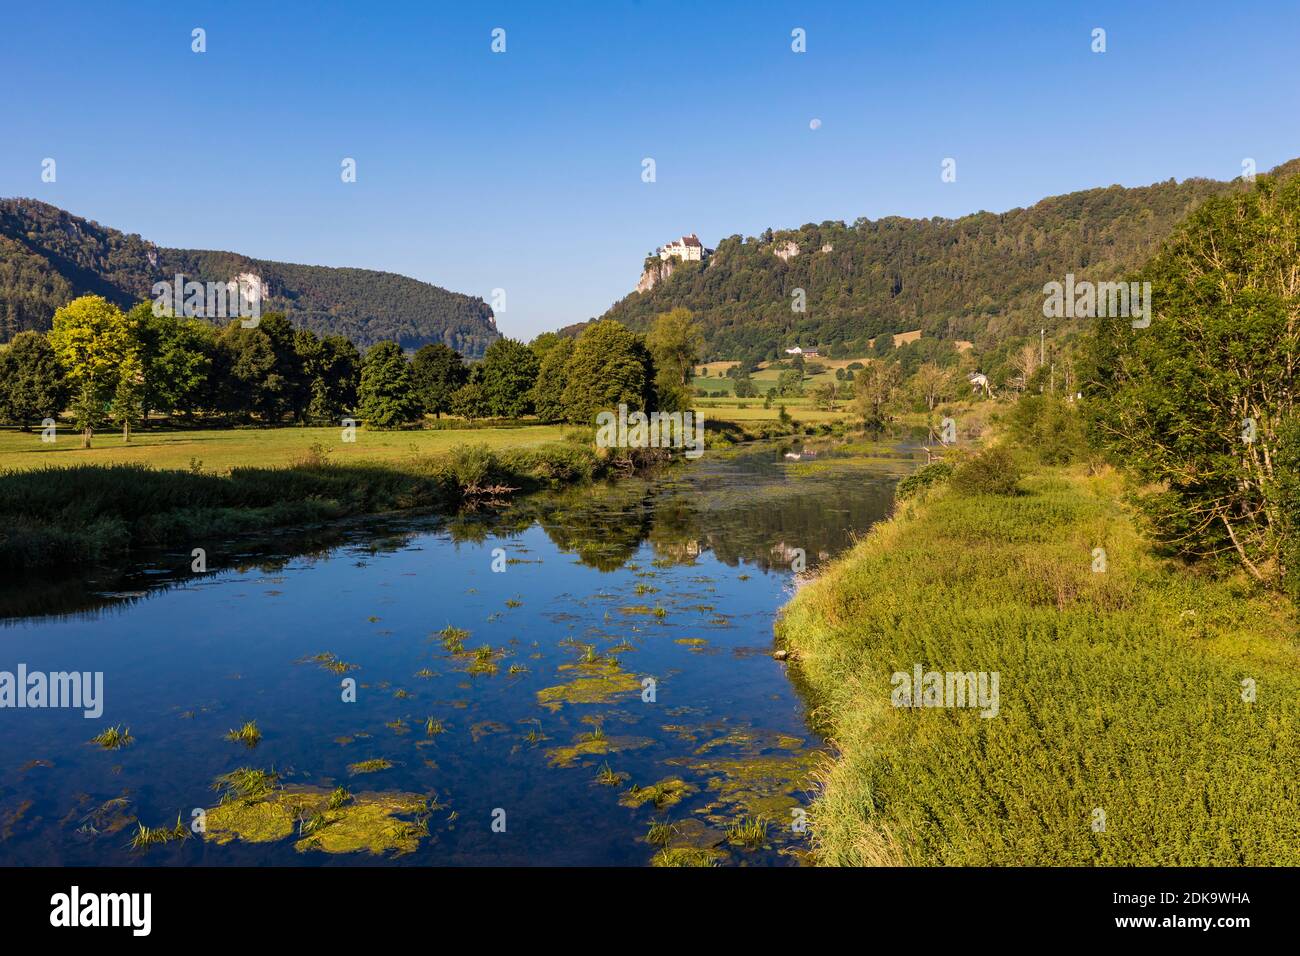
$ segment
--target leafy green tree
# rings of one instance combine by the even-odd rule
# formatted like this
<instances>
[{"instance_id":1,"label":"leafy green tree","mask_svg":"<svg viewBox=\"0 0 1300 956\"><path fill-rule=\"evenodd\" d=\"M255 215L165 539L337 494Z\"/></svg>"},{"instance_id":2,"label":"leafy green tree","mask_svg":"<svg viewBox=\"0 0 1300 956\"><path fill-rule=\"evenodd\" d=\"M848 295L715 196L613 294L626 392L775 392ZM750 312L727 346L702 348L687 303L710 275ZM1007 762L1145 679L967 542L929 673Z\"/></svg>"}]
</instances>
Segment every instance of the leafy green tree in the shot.
<instances>
[{"instance_id":1,"label":"leafy green tree","mask_svg":"<svg viewBox=\"0 0 1300 956\"><path fill-rule=\"evenodd\" d=\"M854 408L868 426L884 425L888 420L887 408L897 390L900 379L899 367L893 363L870 358L856 374L854 382Z\"/></svg>"},{"instance_id":2,"label":"leafy green tree","mask_svg":"<svg viewBox=\"0 0 1300 956\"><path fill-rule=\"evenodd\" d=\"M208 405L228 415L250 422L257 412L264 412L269 422L276 422L275 411L284 407L283 380L276 372L276 355L270 338L259 328L245 328L236 319L218 334L214 354Z\"/></svg>"},{"instance_id":3,"label":"leafy green tree","mask_svg":"<svg viewBox=\"0 0 1300 956\"><path fill-rule=\"evenodd\" d=\"M629 409L652 410L654 401L654 363L642 338L615 321L605 320L587 326L577 341L567 367L568 380L563 393L566 419L574 423L594 425L596 416L601 411L615 411L619 404L626 404Z\"/></svg>"},{"instance_id":4,"label":"leafy green tree","mask_svg":"<svg viewBox=\"0 0 1300 956\"><path fill-rule=\"evenodd\" d=\"M57 417L67 404L69 391L63 372L54 349L43 335L32 331L24 331L15 335L8 348L0 352L0 421L18 425L22 431L28 431L32 423Z\"/></svg>"},{"instance_id":5,"label":"leafy green tree","mask_svg":"<svg viewBox=\"0 0 1300 956\"><path fill-rule=\"evenodd\" d=\"M143 366L137 352L130 352L119 369L118 379L111 406L111 419L122 427L123 441L130 442L132 428L138 426L144 415L143 400L145 385Z\"/></svg>"},{"instance_id":6,"label":"leafy green tree","mask_svg":"<svg viewBox=\"0 0 1300 956\"><path fill-rule=\"evenodd\" d=\"M655 384L659 407L672 412L689 407L688 388L695 364L703 348L703 338L689 309L678 307L656 317L646 338L646 345L652 355L656 370Z\"/></svg>"},{"instance_id":7,"label":"leafy green tree","mask_svg":"<svg viewBox=\"0 0 1300 956\"><path fill-rule=\"evenodd\" d=\"M150 410L167 414L178 410L191 417L203 401L216 347L216 330L207 322L191 319L180 319L169 313L155 315L151 302L139 303L128 314L136 328L143 381L141 398L143 419L147 419Z\"/></svg>"},{"instance_id":8,"label":"leafy green tree","mask_svg":"<svg viewBox=\"0 0 1300 956\"><path fill-rule=\"evenodd\" d=\"M804 391L803 386L803 374L798 368L790 368L781 372L778 378L777 390L780 397L801 397Z\"/></svg>"},{"instance_id":9,"label":"leafy green tree","mask_svg":"<svg viewBox=\"0 0 1300 956\"><path fill-rule=\"evenodd\" d=\"M468 381L468 371L460 353L443 344L432 344L421 347L415 354L412 361L412 371L413 385L424 412L440 418L442 413L451 411L451 399L456 390Z\"/></svg>"},{"instance_id":10,"label":"leafy green tree","mask_svg":"<svg viewBox=\"0 0 1300 956\"><path fill-rule=\"evenodd\" d=\"M301 359L295 347L295 329L283 313L272 312L263 314L255 331L267 337L273 357L273 365L258 394L258 407L267 420L273 423L278 422L287 414L292 414L295 420L302 421L311 396L310 382L304 373Z\"/></svg>"},{"instance_id":11,"label":"leafy green tree","mask_svg":"<svg viewBox=\"0 0 1300 956\"><path fill-rule=\"evenodd\" d=\"M1190 556L1233 555L1254 578L1268 583L1287 582L1300 593L1300 570L1290 546L1300 528L1300 502L1287 490L1296 488L1286 436L1295 434L1300 343L1300 286L1295 277L1300 254L1300 177L1279 180L1264 175L1248 190L1208 200L1188 217L1135 279L1152 283L1149 324L1113 314L1099 320L1089 346L1084 391L1092 435L1143 484L1138 500L1151 530L1173 551Z\"/></svg>"},{"instance_id":12,"label":"leafy green tree","mask_svg":"<svg viewBox=\"0 0 1300 956\"><path fill-rule=\"evenodd\" d=\"M88 448L92 446L93 433L103 420L105 407L103 399L93 382L83 377L71 408L75 425L82 433L82 448Z\"/></svg>"},{"instance_id":13,"label":"leafy green tree","mask_svg":"<svg viewBox=\"0 0 1300 956\"><path fill-rule=\"evenodd\" d=\"M539 372L539 362L535 353L523 343L507 338L500 338L490 345L481 364L481 385L491 414L498 417L519 418L532 412L533 388Z\"/></svg>"},{"instance_id":14,"label":"leafy green tree","mask_svg":"<svg viewBox=\"0 0 1300 956\"><path fill-rule=\"evenodd\" d=\"M313 424L338 423L345 413L356 405L361 358L355 346L342 335L329 335L319 338L310 330L300 329L295 334L295 348L302 365L303 375L308 383L308 403L304 413L305 420Z\"/></svg>"},{"instance_id":15,"label":"leafy green tree","mask_svg":"<svg viewBox=\"0 0 1300 956\"><path fill-rule=\"evenodd\" d=\"M1041 462L1051 465L1069 464L1083 456L1087 451L1081 419L1073 405L1058 397L1048 394L1023 394L1007 415L1010 438L1019 445L1034 453Z\"/></svg>"},{"instance_id":16,"label":"leafy green tree","mask_svg":"<svg viewBox=\"0 0 1300 956\"><path fill-rule=\"evenodd\" d=\"M66 373L69 386L76 390L77 400L74 410L83 433L83 446L89 448L94 429L102 419L105 406L116 387L120 369L126 360L138 347L135 324L119 308L100 296L83 296L55 311L49 341Z\"/></svg>"},{"instance_id":17,"label":"leafy green tree","mask_svg":"<svg viewBox=\"0 0 1300 956\"><path fill-rule=\"evenodd\" d=\"M737 398L752 398L758 395L757 387L753 381L750 372L744 366L738 367L734 376L734 393Z\"/></svg>"},{"instance_id":18,"label":"leafy green tree","mask_svg":"<svg viewBox=\"0 0 1300 956\"><path fill-rule=\"evenodd\" d=\"M908 383L918 401L923 404L927 411L932 411L941 402L950 400L957 391L957 378L953 370L944 368L933 362L926 362L919 367Z\"/></svg>"},{"instance_id":19,"label":"leafy green tree","mask_svg":"<svg viewBox=\"0 0 1300 956\"><path fill-rule=\"evenodd\" d=\"M470 381L456 390L451 399L451 413L470 421L486 417L491 413L489 404L482 385L476 381Z\"/></svg>"},{"instance_id":20,"label":"leafy green tree","mask_svg":"<svg viewBox=\"0 0 1300 956\"><path fill-rule=\"evenodd\" d=\"M564 421L566 414L563 396L569 378L568 367L574 349L574 340L564 336L550 346L542 360L533 391L534 414L542 421L548 423Z\"/></svg>"},{"instance_id":21,"label":"leafy green tree","mask_svg":"<svg viewBox=\"0 0 1300 956\"><path fill-rule=\"evenodd\" d=\"M416 420L421 416L422 410L413 390L410 366L400 346L395 342L379 342L368 351L363 360L358 395L360 413L369 427L382 428L398 427Z\"/></svg>"},{"instance_id":22,"label":"leafy green tree","mask_svg":"<svg viewBox=\"0 0 1300 956\"><path fill-rule=\"evenodd\" d=\"M567 336L563 336L555 332L546 332L539 335L529 343L529 348L534 352L540 365L552 349L561 343L567 341L571 343L571 339Z\"/></svg>"}]
</instances>

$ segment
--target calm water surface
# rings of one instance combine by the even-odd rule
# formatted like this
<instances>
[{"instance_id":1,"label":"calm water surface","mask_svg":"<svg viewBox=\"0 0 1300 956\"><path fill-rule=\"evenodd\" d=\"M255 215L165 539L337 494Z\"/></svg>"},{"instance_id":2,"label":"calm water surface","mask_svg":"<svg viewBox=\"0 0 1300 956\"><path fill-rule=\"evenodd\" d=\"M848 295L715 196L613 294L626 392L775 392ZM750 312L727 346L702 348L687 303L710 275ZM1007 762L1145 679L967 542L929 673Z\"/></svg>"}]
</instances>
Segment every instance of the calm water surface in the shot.
<instances>
[{"instance_id":1,"label":"calm water surface","mask_svg":"<svg viewBox=\"0 0 1300 956\"><path fill-rule=\"evenodd\" d=\"M811 571L888 512L896 479L916 467L914 445L760 445L706 457L663 475L536 496L515 505L447 519L403 515L369 520L309 541L282 539L277 553L239 556L212 544L213 571L189 575L190 551L158 557L130 574L56 586L35 582L17 587L0 603L0 670L104 671L105 714L97 721L70 710L0 710L0 864L647 864L658 850L646 839L652 822L669 823L669 846L707 848L721 864L797 863L807 838L791 830L792 812L809 801L807 772L821 744L782 665L771 658L773 617L792 591L794 549L803 549ZM383 823L407 842L380 853L325 851L296 833L263 842L193 838L134 852L128 845L137 820L159 827L218 805L213 779L243 766L276 771L286 789L346 788L353 794L410 794L427 808ZM760 815L771 822L761 848L743 849L725 841L730 824ZM107 725L129 726L133 744L110 752L88 741ZM254 749L223 738L247 720L256 720L264 736ZM439 634L448 626L469 632L460 653ZM380 758L389 768L360 774L353 765ZM356 680L356 702L342 701L343 678ZM654 701L643 700L644 678L654 679Z\"/></svg>"}]
</instances>

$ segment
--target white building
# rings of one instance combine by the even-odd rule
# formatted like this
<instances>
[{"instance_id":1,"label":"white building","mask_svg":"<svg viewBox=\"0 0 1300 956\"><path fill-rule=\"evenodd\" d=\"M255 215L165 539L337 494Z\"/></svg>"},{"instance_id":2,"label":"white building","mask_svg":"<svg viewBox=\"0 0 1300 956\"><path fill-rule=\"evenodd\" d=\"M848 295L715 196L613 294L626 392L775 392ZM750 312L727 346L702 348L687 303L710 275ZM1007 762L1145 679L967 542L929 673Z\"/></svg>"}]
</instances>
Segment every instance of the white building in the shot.
<instances>
[{"instance_id":1,"label":"white building","mask_svg":"<svg viewBox=\"0 0 1300 956\"><path fill-rule=\"evenodd\" d=\"M667 260L674 257L687 261L702 261L705 253L704 247L696 235L693 233L660 247L659 256L661 260Z\"/></svg>"}]
</instances>

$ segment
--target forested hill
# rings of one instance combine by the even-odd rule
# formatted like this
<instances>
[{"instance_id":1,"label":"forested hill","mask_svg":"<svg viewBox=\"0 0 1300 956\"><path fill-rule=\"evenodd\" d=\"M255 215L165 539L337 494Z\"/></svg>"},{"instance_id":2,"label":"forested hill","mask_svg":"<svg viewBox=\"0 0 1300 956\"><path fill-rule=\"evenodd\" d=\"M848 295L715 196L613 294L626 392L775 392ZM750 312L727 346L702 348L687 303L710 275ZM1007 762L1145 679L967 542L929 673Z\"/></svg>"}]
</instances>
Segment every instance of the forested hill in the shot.
<instances>
[{"instance_id":1,"label":"forested hill","mask_svg":"<svg viewBox=\"0 0 1300 956\"><path fill-rule=\"evenodd\" d=\"M860 219L851 225L833 221L766 233L759 238L734 235L722 240L707 263L678 263L670 276L646 292L632 292L601 316L645 331L655 315L682 305L694 311L705 336L707 358L769 359L793 344L820 346L834 354L862 354L867 340L879 333L923 329L927 336L972 340L982 351L1037 331L1042 323L1043 285L1073 272L1079 280L1106 281L1141 266L1188 211L1207 197L1241 187L1241 183L1188 178L1135 188L1111 186L1044 199L1032 206L1001 213L982 212L956 219ZM806 312L792 311L792 296L798 287L806 291ZM786 262L775 254L795 242L800 251ZM1300 159L1274 171L1285 173L1300 170Z\"/></svg>"},{"instance_id":2,"label":"forested hill","mask_svg":"<svg viewBox=\"0 0 1300 956\"><path fill-rule=\"evenodd\" d=\"M56 308L85 293L100 294L124 308L150 297L153 284L181 274L189 281L229 281L241 273L256 273L269 289L262 311L284 311L294 324L321 333L341 333L363 348L381 340L395 340L408 349L440 341L471 357L479 357L498 335L491 309L482 299L449 291L411 278L373 270L300 265L255 259L235 253L165 248L76 216L54 206L28 199L0 199L0 342L25 329L48 330Z\"/></svg>"}]
</instances>

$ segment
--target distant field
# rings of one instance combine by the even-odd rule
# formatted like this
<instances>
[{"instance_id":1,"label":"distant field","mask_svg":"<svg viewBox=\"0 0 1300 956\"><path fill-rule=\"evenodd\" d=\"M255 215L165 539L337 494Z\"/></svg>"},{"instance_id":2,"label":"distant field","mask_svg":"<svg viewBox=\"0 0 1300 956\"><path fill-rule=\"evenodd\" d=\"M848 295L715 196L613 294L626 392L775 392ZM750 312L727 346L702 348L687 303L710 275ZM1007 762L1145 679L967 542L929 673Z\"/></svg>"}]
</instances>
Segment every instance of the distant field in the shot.
<instances>
[{"instance_id":1,"label":"distant field","mask_svg":"<svg viewBox=\"0 0 1300 956\"><path fill-rule=\"evenodd\" d=\"M725 376L725 372L728 367L739 364L733 361L717 361L696 367L696 375L690 386L694 388L701 388L710 393L721 392L731 395L734 391L734 379ZM808 362L823 365L825 369L818 375L804 377L803 384L805 391L809 391L816 386L825 383L838 384L834 374L836 369L845 368L852 363L865 361L861 358L832 359L818 358ZM760 362L757 370L750 375L758 391L760 401L768 389L777 385L781 370L773 367L771 362Z\"/></svg>"},{"instance_id":2,"label":"distant field","mask_svg":"<svg viewBox=\"0 0 1300 956\"><path fill-rule=\"evenodd\" d=\"M822 410L813 408L807 399L788 399L774 400L771 408L763 409L763 399L706 399L696 398L693 406L704 415L706 420L717 420L747 422L779 419L779 405L785 405L788 413L797 420L803 422L820 422L841 420L850 413L842 406L847 403L840 403L841 407L836 410ZM742 404L748 407L739 408Z\"/></svg>"},{"instance_id":3,"label":"distant field","mask_svg":"<svg viewBox=\"0 0 1300 956\"><path fill-rule=\"evenodd\" d=\"M331 461L390 461L442 451L461 443L483 443L495 449L532 446L560 440L568 426L524 425L519 427L404 431L370 431L358 428L355 443L343 443L339 427L303 428L294 427L197 430L147 430L136 432L128 445L123 443L120 432L106 431L95 434L92 449L82 449L80 433L61 426L55 443L41 443L39 432L23 433L13 429L0 429L0 470L88 464L142 463L165 469L188 469L191 459L198 459L205 471L225 472L234 467L287 465L306 454L314 444L323 445Z\"/></svg>"}]
</instances>

